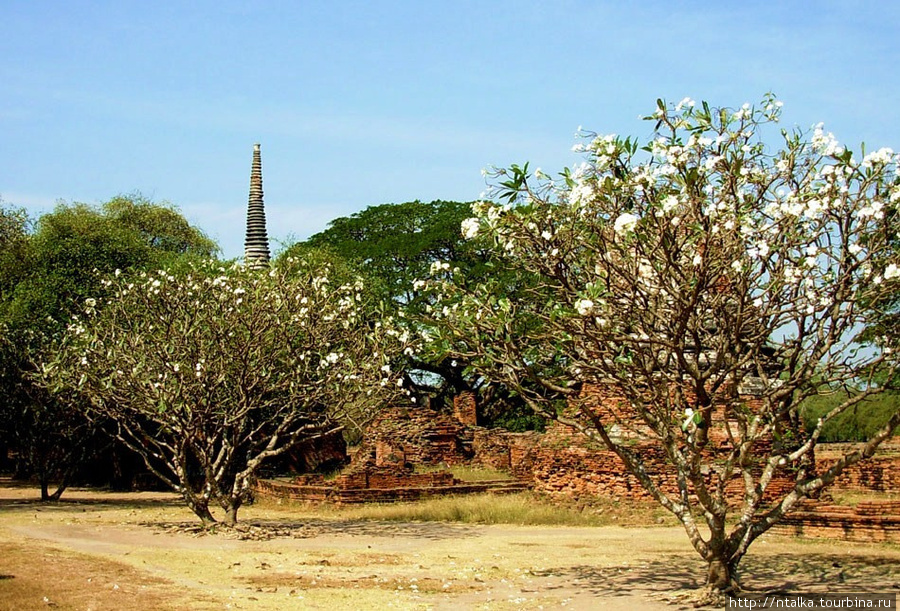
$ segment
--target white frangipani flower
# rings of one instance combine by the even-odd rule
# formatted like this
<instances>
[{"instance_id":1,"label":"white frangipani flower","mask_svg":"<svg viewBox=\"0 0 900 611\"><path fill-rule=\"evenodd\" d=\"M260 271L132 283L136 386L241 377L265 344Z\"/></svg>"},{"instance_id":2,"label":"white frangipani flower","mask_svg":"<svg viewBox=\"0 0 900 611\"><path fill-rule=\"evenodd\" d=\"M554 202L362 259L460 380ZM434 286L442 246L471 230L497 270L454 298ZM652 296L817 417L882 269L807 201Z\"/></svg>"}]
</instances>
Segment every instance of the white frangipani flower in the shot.
<instances>
[{"instance_id":1,"label":"white frangipani flower","mask_svg":"<svg viewBox=\"0 0 900 611\"><path fill-rule=\"evenodd\" d=\"M462 237L467 240L475 238L478 234L480 226L480 222L477 218L471 217L473 218L468 218L462 221L461 226Z\"/></svg>"},{"instance_id":2,"label":"white frangipani flower","mask_svg":"<svg viewBox=\"0 0 900 611\"><path fill-rule=\"evenodd\" d=\"M593 309L594 305L593 301L589 299L580 299L574 303L574 306L579 315L584 316L590 314Z\"/></svg>"},{"instance_id":3,"label":"white frangipani flower","mask_svg":"<svg viewBox=\"0 0 900 611\"><path fill-rule=\"evenodd\" d=\"M614 230L616 234L621 235L633 231L639 220L639 218L633 214L629 213L623 213L617 217L614 223Z\"/></svg>"}]
</instances>

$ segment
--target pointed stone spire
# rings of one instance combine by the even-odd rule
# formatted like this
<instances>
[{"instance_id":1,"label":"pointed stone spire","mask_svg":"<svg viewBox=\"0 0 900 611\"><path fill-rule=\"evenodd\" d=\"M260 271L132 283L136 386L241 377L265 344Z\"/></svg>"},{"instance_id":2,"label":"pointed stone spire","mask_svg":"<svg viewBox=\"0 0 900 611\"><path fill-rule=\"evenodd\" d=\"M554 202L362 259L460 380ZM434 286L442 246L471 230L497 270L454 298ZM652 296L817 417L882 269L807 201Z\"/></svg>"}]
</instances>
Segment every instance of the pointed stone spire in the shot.
<instances>
[{"instance_id":1,"label":"pointed stone spire","mask_svg":"<svg viewBox=\"0 0 900 611\"><path fill-rule=\"evenodd\" d=\"M266 226L266 221L263 200L262 178L260 144L254 144L250 183L249 201L248 205L244 263L254 269L260 269L268 267L270 256Z\"/></svg>"}]
</instances>

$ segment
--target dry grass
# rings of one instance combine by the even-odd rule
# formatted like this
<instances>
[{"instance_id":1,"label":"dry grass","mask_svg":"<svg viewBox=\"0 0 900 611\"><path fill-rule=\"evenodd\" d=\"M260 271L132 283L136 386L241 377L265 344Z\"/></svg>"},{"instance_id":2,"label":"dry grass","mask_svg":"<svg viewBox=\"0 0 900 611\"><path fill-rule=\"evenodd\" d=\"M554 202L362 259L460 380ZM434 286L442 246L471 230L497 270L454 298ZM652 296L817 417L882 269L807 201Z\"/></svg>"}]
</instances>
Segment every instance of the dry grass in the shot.
<instances>
[{"instance_id":1,"label":"dry grass","mask_svg":"<svg viewBox=\"0 0 900 611\"><path fill-rule=\"evenodd\" d=\"M673 526L676 520L656 503L635 501L621 502L605 499L594 499L590 502L576 502L564 498L556 499L530 492L510 494L494 494L490 493L437 497L414 502L380 503L346 506L322 505L284 500L262 499L256 504L261 508L279 508L292 511L297 515L314 515L340 519L405 522L451 522L465 524L548 526L607 526L614 525L632 527Z\"/></svg>"},{"instance_id":2,"label":"dry grass","mask_svg":"<svg viewBox=\"0 0 900 611\"><path fill-rule=\"evenodd\" d=\"M870 492L840 490L835 489L829 491L834 503L838 505L851 506L855 506L861 502L874 501L895 501L900 500L900 491L890 492L879 492L869 491Z\"/></svg>"},{"instance_id":3,"label":"dry grass","mask_svg":"<svg viewBox=\"0 0 900 611\"><path fill-rule=\"evenodd\" d=\"M69 551L40 546L28 546L0 540L0 554L2 570L0 577L0 611L16 611L47 608L62 610L83 611L88 608L95 611L120 609L131 606L147 611L174 611L183 608L183 601L168 590L164 580L148 575L127 565Z\"/></svg>"}]
</instances>

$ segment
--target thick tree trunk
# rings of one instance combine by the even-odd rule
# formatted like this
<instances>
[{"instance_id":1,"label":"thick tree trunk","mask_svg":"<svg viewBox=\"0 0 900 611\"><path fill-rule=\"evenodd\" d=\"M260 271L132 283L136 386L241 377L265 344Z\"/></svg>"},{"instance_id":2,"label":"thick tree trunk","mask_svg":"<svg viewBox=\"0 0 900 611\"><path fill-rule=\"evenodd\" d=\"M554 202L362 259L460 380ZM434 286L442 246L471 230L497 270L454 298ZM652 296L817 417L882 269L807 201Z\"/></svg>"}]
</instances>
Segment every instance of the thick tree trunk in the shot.
<instances>
[{"instance_id":1,"label":"thick tree trunk","mask_svg":"<svg viewBox=\"0 0 900 611\"><path fill-rule=\"evenodd\" d=\"M225 523L229 526L234 527L237 523L237 514L239 509L242 504L240 499L232 499L231 501L225 509L226 513L225 518Z\"/></svg>"},{"instance_id":2,"label":"thick tree trunk","mask_svg":"<svg viewBox=\"0 0 900 611\"><path fill-rule=\"evenodd\" d=\"M205 527L208 528L217 523L217 522L210 512L207 500L194 498L188 495L184 495L186 502L191 510L198 516Z\"/></svg>"},{"instance_id":3,"label":"thick tree trunk","mask_svg":"<svg viewBox=\"0 0 900 611\"><path fill-rule=\"evenodd\" d=\"M736 573L736 564L726 559L720 558L716 558L708 562L708 568L706 588L713 593L729 594L740 590L740 586L737 580Z\"/></svg>"}]
</instances>

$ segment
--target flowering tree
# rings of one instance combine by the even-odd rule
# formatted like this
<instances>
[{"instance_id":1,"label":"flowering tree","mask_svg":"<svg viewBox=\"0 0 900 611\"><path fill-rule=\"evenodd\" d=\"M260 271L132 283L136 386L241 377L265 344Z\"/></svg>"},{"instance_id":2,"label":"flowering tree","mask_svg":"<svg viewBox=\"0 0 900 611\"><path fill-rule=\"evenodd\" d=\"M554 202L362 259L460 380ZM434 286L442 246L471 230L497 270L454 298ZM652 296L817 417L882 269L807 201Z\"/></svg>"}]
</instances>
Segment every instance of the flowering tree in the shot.
<instances>
[{"instance_id":1,"label":"flowering tree","mask_svg":"<svg viewBox=\"0 0 900 611\"><path fill-rule=\"evenodd\" d=\"M555 180L526 166L497 171L495 192L506 204L479 203L461 229L467 236L490 235L502 265L535 279L521 284L513 294L501 294L489 281L473 287L437 279L430 284L440 300L426 334L434 351L466 358L482 375L510 383L535 407L598 440L615 453L652 496L679 519L696 551L709 563L708 584L713 592L736 588L736 568L753 541L781 519L801 499L821 491L848 466L871 455L900 422L900 409L894 409L888 423L868 440L817 471L813 452L825 424L880 390L872 380L889 379L896 366L897 335L880 334L864 347L856 342L862 329L889 318L900 281L900 260L892 244L897 234L900 156L885 148L856 158L818 125L811 134L783 130L783 147L769 151L763 141L779 118L781 104L768 95L759 106L717 110L687 99L673 106L659 100L654 137L641 148L635 139L583 133L586 162ZM858 390L806 429L800 417L804 398L849 387ZM603 386L621 401L609 414L589 409L579 393L583 382ZM648 443L662 450L670 486L658 479L640 449ZM774 479L788 477L787 492L769 488ZM570 410L559 413L559 397L566 397ZM752 386L757 400L747 399Z\"/></svg>"},{"instance_id":2,"label":"flowering tree","mask_svg":"<svg viewBox=\"0 0 900 611\"><path fill-rule=\"evenodd\" d=\"M59 393L75 393L90 400L92 414L114 422L116 437L141 456L149 469L180 494L205 525L215 523L209 503L219 503L230 526L236 522L238 510L249 495L253 475L264 461L287 451L300 440L310 439L346 424L361 426L381 404L402 391L387 363L406 338L392 329L390 319L379 320L360 281L336 278L327 266L313 267L292 259L264 274L238 266L224 268L213 262L178 272L143 273L133 282L120 275L108 281L112 297L101 302L88 298L83 316L73 322L55 357L44 365L44 380Z\"/></svg>"}]
</instances>

